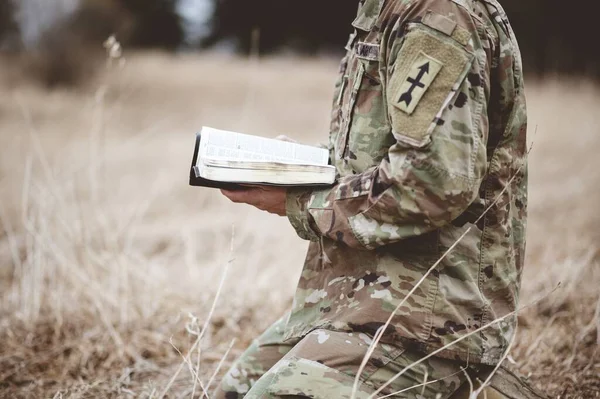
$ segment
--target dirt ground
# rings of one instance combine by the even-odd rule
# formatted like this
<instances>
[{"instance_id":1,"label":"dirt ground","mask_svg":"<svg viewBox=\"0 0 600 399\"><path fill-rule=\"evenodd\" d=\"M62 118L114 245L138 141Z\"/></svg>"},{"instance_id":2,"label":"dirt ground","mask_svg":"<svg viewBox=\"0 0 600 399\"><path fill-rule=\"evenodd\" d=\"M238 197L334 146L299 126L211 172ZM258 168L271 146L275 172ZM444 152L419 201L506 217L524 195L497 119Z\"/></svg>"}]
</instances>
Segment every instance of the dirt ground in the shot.
<instances>
[{"instance_id":1,"label":"dirt ground","mask_svg":"<svg viewBox=\"0 0 600 399\"><path fill-rule=\"evenodd\" d=\"M221 55L181 56L131 54L123 68L113 66L82 88L46 90L20 79L14 69L0 63L0 398L198 397L216 387L218 377L251 340L289 306L307 244L298 238L286 220L232 204L215 192L186 186L195 131L204 125L270 136L284 134L308 144L326 140L330 100L337 64L334 59L274 58L251 61ZM542 300L521 312L519 334L508 360L553 398L600 398L600 157L600 89L589 82L557 78L544 81L529 80L531 159L527 266L523 282L522 305Z\"/></svg>"}]
</instances>

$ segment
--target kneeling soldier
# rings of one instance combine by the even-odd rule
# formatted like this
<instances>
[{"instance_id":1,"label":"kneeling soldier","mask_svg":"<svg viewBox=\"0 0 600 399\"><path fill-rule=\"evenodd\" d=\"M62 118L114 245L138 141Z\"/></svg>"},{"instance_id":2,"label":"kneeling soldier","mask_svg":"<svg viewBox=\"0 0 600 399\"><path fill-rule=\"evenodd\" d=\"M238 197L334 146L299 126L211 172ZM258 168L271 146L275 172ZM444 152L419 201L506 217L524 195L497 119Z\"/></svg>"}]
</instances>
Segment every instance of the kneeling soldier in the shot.
<instances>
[{"instance_id":1,"label":"kneeling soldier","mask_svg":"<svg viewBox=\"0 0 600 399\"><path fill-rule=\"evenodd\" d=\"M291 311L256 340L223 379L217 398L242 398L307 397L321 399L357 397L448 398L473 381L482 380L503 360L515 333L520 281L524 259L527 206L526 111L520 51L505 13L496 0L362 0L336 84L329 141L331 163L338 169L337 184L328 188L253 188L243 191L223 191L228 198L288 217L300 237L311 241ZM500 370L487 397L538 397L506 370ZM376 337L380 339L364 368L360 365ZM358 373L358 390L352 388Z\"/></svg>"}]
</instances>

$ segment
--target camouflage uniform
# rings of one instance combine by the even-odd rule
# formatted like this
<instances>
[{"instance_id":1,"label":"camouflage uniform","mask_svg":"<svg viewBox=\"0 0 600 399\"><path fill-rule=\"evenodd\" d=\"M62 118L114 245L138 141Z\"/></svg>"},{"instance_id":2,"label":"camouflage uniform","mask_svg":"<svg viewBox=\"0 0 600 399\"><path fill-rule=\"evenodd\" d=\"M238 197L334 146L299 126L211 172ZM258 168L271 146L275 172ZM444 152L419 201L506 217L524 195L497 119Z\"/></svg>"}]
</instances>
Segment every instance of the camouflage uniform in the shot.
<instances>
[{"instance_id":1,"label":"camouflage uniform","mask_svg":"<svg viewBox=\"0 0 600 399\"><path fill-rule=\"evenodd\" d=\"M283 340L287 315L260 336L225 376L217 398L234 399L244 397L248 399L297 396L321 399L351 398L354 378L372 340L367 334L316 329L301 339ZM412 398L435 398L439 392L445 397L454 392L467 378L459 363L437 358L433 358L410 370L385 390L386 394L406 390L401 397ZM366 398L405 367L421 358L422 354L392 345L382 344L377 347L361 375L361 384L355 398ZM405 390L414 386L418 388ZM421 387L424 382L430 383Z\"/></svg>"},{"instance_id":2,"label":"camouflage uniform","mask_svg":"<svg viewBox=\"0 0 600 399\"><path fill-rule=\"evenodd\" d=\"M355 377L372 339L369 335L361 333L339 332L317 329L301 339L284 339L288 314L274 324L254 342L236 362L224 378L214 397L218 399L293 397L309 397L319 399L350 398ZM446 398L452 393L451 399L472 399L470 395L473 389L479 387L478 381L485 381L490 372L495 372L490 385L477 399L544 399L515 375L503 368L496 371L492 368L433 357L410 369L383 391L382 396L396 393L395 398L425 399L430 398ZM354 398L367 398L379 387L395 376L402 370L423 358L422 353L393 345L381 344L375 350L361 375L359 388Z\"/></svg>"},{"instance_id":3,"label":"camouflage uniform","mask_svg":"<svg viewBox=\"0 0 600 399\"><path fill-rule=\"evenodd\" d=\"M381 365L368 376L387 373L403 364L403 360L445 348L424 365L430 369L414 381L454 374L445 390L437 387L445 398L462 382L460 370L466 364L497 365L516 331L516 316L507 316L517 308L524 256L527 195L526 109L519 49L506 16L496 0L362 0L336 85L329 145L332 164L337 167L338 181L330 189L289 189L286 214L301 237L312 240L288 320L273 327L282 333L277 339L282 360L255 385L276 385L294 375L296 385L313 380L296 376L322 374L318 365L329 367L329 379L338 380L352 374L356 359L346 363L302 356L312 353L303 343L315 334L330 334L332 342L349 340L354 347L362 342L347 337L372 337L394 312L392 322L383 334L381 356L370 366ZM429 275L427 271L464 234L454 248ZM507 315L505 319L465 338L465 336ZM364 375L361 379L374 386L379 380ZM324 346L316 352L336 354ZM414 293L395 311L412 289ZM258 379L268 366L251 378ZM297 387L296 396L308 387ZM260 352L248 351L250 358ZM317 398L334 396L311 394Z\"/></svg>"}]
</instances>

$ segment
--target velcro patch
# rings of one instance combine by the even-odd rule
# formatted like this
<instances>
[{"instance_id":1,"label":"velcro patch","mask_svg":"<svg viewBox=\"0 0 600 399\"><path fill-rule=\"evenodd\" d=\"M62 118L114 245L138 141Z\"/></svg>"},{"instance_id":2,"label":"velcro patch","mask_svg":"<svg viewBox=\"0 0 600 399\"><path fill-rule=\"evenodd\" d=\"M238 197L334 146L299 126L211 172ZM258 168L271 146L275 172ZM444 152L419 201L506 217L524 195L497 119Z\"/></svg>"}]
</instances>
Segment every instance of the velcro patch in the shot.
<instances>
[{"instance_id":1,"label":"velcro patch","mask_svg":"<svg viewBox=\"0 0 600 399\"><path fill-rule=\"evenodd\" d=\"M457 26L457 22L449 18L429 10L423 18L422 23L447 35L450 36L452 35Z\"/></svg>"},{"instance_id":2,"label":"velcro patch","mask_svg":"<svg viewBox=\"0 0 600 399\"><path fill-rule=\"evenodd\" d=\"M406 78L399 88L396 93L396 100L393 105L409 115L413 113L416 107L443 67L443 63L421 51L414 61Z\"/></svg>"},{"instance_id":3,"label":"velcro patch","mask_svg":"<svg viewBox=\"0 0 600 399\"><path fill-rule=\"evenodd\" d=\"M392 69L386 94L392 125L392 130L396 139L412 146L421 147L428 144L436 124L436 116L442 113L459 85L464 80L473 60L474 55L452 38L432 29L422 24L408 31Z\"/></svg>"},{"instance_id":4,"label":"velcro patch","mask_svg":"<svg viewBox=\"0 0 600 399\"><path fill-rule=\"evenodd\" d=\"M376 44L361 42L357 43L356 53L357 57L368 60L373 61L377 60L379 56L380 46Z\"/></svg>"}]
</instances>

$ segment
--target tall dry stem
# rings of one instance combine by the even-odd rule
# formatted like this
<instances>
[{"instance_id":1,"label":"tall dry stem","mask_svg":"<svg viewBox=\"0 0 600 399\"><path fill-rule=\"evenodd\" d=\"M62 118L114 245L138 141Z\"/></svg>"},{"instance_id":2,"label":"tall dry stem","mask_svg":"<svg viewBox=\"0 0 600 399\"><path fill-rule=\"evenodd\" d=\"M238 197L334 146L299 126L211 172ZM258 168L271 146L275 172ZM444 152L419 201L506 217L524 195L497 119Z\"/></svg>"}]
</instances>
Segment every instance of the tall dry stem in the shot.
<instances>
[{"instance_id":1,"label":"tall dry stem","mask_svg":"<svg viewBox=\"0 0 600 399\"><path fill-rule=\"evenodd\" d=\"M234 256L234 249L235 227L232 225L230 251L230 257L224 268L222 276L210 310L206 318L203 326L194 343L186 356L182 355L183 359L182 362L158 398L162 399L166 395L182 370L185 364L189 365L193 371L193 367L190 358L191 356L199 345L207 330L213 315L224 284L226 280L228 271L235 259ZM203 387L201 382L200 382L203 393L203 396L209 396ZM198 371L192 373L199 382Z\"/></svg>"}]
</instances>

